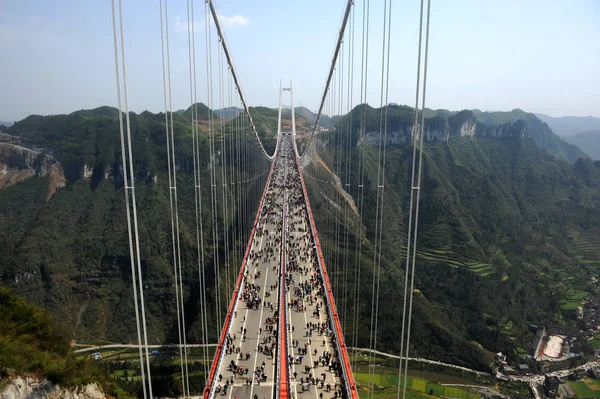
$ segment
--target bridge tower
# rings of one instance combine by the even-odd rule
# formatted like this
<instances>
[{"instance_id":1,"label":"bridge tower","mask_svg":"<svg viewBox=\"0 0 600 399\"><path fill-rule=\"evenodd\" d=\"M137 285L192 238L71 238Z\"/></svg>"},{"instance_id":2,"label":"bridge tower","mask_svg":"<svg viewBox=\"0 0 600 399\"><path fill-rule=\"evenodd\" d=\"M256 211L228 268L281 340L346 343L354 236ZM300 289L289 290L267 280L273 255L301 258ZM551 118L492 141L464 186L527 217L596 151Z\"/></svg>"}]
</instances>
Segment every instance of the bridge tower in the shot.
<instances>
[{"instance_id":1,"label":"bridge tower","mask_svg":"<svg viewBox=\"0 0 600 399\"><path fill-rule=\"evenodd\" d=\"M295 140L296 133L295 114L293 95L293 83L294 82L290 81L290 86L286 88L283 87L280 80L279 104L278 123L278 135L282 134L281 129L281 121L282 109L286 107L284 107L282 101L283 92L288 91L290 94L290 99L291 103L290 108L291 108L292 126L292 135Z\"/></svg>"}]
</instances>

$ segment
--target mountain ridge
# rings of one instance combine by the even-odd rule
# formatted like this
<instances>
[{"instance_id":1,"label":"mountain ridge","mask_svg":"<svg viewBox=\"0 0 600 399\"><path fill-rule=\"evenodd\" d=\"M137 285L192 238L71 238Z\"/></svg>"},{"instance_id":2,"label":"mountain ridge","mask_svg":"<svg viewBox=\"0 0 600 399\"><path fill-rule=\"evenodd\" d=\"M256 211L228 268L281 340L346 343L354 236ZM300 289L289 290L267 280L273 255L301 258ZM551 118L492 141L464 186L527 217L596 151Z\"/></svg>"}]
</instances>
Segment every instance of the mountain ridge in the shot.
<instances>
[{"instance_id":1,"label":"mountain ridge","mask_svg":"<svg viewBox=\"0 0 600 399\"><path fill-rule=\"evenodd\" d=\"M600 287L589 277L597 274L596 264L600 261L600 235L595 228L600 222L600 164L585 157L571 163L563 162L542 149L531 139L510 136L500 139L481 136L450 135L448 140L427 140L424 145L419 238L417 253L416 293L413 326L415 356L442 358L449 362L486 370L490 362L489 353L504 352L513 361L522 361L520 355L526 353L534 334L529 325L567 325L579 331L577 317L569 308L582 306L581 299L600 295ZM380 228L376 224L376 206L379 193L378 143L360 144L357 125L341 123L336 131L318 134L313 141L316 147L302 164L321 242L327 253L328 272L332 281L348 281L350 291L355 289L355 277L344 275L346 257L355 262L355 244L340 244L340 237L350 235L349 243L362 242L362 274L358 277L364 290L359 295L367 304L361 304L362 317L368 319L373 308L369 305L377 228L381 229L381 296L378 344L391 352L398 346L398 320L402 312L402 283L404 276L405 243L410 187L412 145L387 145L384 199L382 208L385 213ZM348 195L358 204L360 195L364 195L363 238L358 238L357 221L344 213ZM582 357L593 353L588 340L594 337L586 330L574 337ZM392 128L411 118L408 107L392 108ZM353 305L345 300L344 287L333 283L338 310ZM448 123L447 119L434 116L426 124L425 137L434 137L435 121ZM367 132L379 124L379 113L367 110ZM360 174L356 169L364 156L364 182L358 183ZM358 339L369 341L368 330ZM349 319L348 325L352 325L353 315L341 314ZM353 142L346 143L351 133Z\"/></svg>"},{"instance_id":2,"label":"mountain ridge","mask_svg":"<svg viewBox=\"0 0 600 399\"><path fill-rule=\"evenodd\" d=\"M600 129L597 130L580 132L573 135L564 137L565 141L584 149L585 153L589 155L593 159L600 160Z\"/></svg>"},{"instance_id":3,"label":"mountain ridge","mask_svg":"<svg viewBox=\"0 0 600 399\"><path fill-rule=\"evenodd\" d=\"M580 132L595 130L600 129L600 118L591 116L579 117L570 116L558 117L554 117L540 113L536 113L535 115L550 126L555 133L561 136L571 136Z\"/></svg>"},{"instance_id":4,"label":"mountain ridge","mask_svg":"<svg viewBox=\"0 0 600 399\"><path fill-rule=\"evenodd\" d=\"M534 115L518 109L506 112L484 112L477 110L452 111L441 109L435 110L425 109L425 139L433 141L447 141L452 136L485 136L501 138L530 138L542 149L559 159L573 163L582 157L589 157L575 145L567 143L552 131L549 126ZM358 132L362 127L361 122L362 114L367 113L366 133L373 143L378 140L379 131L382 127L378 118L384 110L387 114L386 126L389 144L406 145L412 142L414 117L414 108L405 105L391 104L386 108L373 108L367 104L358 105L348 114L336 124L342 128L347 124L351 122L353 139L356 140ZM421 119L421 112L419 112L418 123Z\"/></svg>"},{"instance_id":5,"label":"mountain ridge","mask_svg":"<svg viewBox=\"0 0 600 399\"><path fill-rule=\"evenodd\" d=\"M418 295L414 322L415 336L412 349L418 354L482 370L490 369L486 351L504 351L516 360L532 335L528 325L570 321L571 313L561 308L569 300L570 290L593 292L590 278L585 277L600 256L593 244L600 239L593 230L600 214L600 164L583 157L572 164L557 159L525 136L530 133L526 121L487 125L477 120L473 111L453 112L438 110L426 120L426 126L437 127L443 139L425 142L422 215L419 251ZM30 116L7 130L10 135L39 148L49 148L64 169L67 184L47 200L48 176L35 176L0 191L0 242L5 243L0 255L0 280L56 314L74 339L124 341L134 340L131 293L118 141L118 111L107 106L91 110L79 110L68 115ZM170 230L164 123L165 115L146 112L131 115L144 275L148 285L148 324L152 343L173 342L177 335L169 251ZM362 153L365 158L365 203L376 204L377 146L358 144L359 111L339 120L336 128L314 136L321 159L308 159L305 177L327 257L341 250L327 223L334 216L344 221L343 216L330 210L344 209L344 199L330 205L338 195L321 182L334 170L341 187L345 187L345 146L331 147L332 143L351 137L352 161ZM410 145L392 145L388 147L386 187L382 286L388 296L398 291L402 272L396 261L405 257L403 237L408 192L404 185L410 174ZM196 256L193 215L194 192L191 153L191 114L173 113L177 159L183 258L193 265ZM383 309L380 337L383 350L397 351L398 300ZM369 282L373 272L374 207L366 207L362 222L366 227L363 278ZM272 139L278 111L263 106L250 109L262 139ZM198 315L198 270L196 266L184 269L186 308ZM394 106L388 108L391 129L409 126L414 116L410 107ZM200 128L201 171L209 171L208 132L203 120L197 120ZM379 130L379 109L368 108L366 125L371 133ZM200 342L200 322L194 315L189 322L189 342ZM258 205L251 201L265 183L259 177L246 192L250 209ZM333 261L327 264L339 293L342 267ZM356 171L352 168L349 195L356 201ZM203 204L205 228L211 229L210 203ZM209 313L208 327L217 336L216 312ZM360 307L358 323L369 323L369 309ZM215 286L208 280L208 299L214 309ZM209 180L203 179L203 200L210 201ZM350 237L357 237L356 221L347 221ZM353 305L336 296L340 311ZM369 343L366 330L358 338L359 346ZM219 137L227 140L228 128L222 129L219 121ZM212 276L212 257L207 257L207 273ZM255 142L252 132L246 130L248 144ZM217 251L208 237L204 248ZM343 310L344 320L352 326L352 317ZM351 127L351 136L335 136ZM501 131L509 134L499 139L492 133ZM428 137L435 137L435 129L425 130ZM577 287L568 277L585 282ZM262 162L260 157L249 162Z\"/></svg>"}]
</instances>

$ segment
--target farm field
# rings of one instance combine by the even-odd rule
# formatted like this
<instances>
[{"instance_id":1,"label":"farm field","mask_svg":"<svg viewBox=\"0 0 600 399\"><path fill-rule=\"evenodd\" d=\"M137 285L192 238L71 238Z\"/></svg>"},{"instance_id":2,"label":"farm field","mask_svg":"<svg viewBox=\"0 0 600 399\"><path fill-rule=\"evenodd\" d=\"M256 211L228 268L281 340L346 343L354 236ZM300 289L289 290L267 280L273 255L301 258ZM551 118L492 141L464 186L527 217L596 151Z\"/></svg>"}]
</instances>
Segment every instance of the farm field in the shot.
<instances>
[{"instance_id":1,"label":"farm field","mask_svg":"<svg viewBox=\"0 0 600 399\"><path fill-rule=\"evenodd\" d=\"M590 378L586 378L582 381L569 381L568 384L571 389L575 392L577 398L600 398L600 380Z\"/></svg>"},{"instance_id":2,"label":"farm field","mask_svg":"<svg viewBox=\"0 0 600 399\"><path fill-rule=\"evenodd\" d=\"M414 399L440 397L450 398L473 399L480 399L480 394L469 392L466 388L451 386L446 386L439 382L470 385L475 383L461 378L425 371L415 370L409 370L406 385L408 398ZM374 374L370 375L367 369L361 371L359 367L359 371L354 372L354 377L359 387L359 396L367 398L370 394L368 387L373 382L375 386L374 398L391 399L397 397L397 393L398 379L397 370L392 368L379 368Z\"/></svg>"},{"instance_id":3,"label":"farm field","mask_svg":"<svg viewBox=\"0 0 600 399\"><path fill-rule=\"evenodd\" d=\"M492 266L488 263L462 259L462 257L452 251L440 250L423 251L418 249L416 253L418 258L425 260L442 263L448 266L457 268L460 267L467 269L476 274L483 277L487 276L492 273ZM406 255L406 247L401 247L401 254Z\"/></svg>"}]
</instances>

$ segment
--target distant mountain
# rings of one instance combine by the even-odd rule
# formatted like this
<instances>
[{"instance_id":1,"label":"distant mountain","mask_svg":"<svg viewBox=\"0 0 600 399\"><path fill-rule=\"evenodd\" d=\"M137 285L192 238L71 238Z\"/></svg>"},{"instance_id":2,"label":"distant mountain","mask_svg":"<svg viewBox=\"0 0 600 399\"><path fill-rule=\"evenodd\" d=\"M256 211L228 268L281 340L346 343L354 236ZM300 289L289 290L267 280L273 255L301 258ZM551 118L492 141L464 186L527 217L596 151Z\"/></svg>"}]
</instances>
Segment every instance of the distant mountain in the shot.
<instances>
[{"instance_id":1,"label":"distant mountain","mask_svg":"<svg viewBox=\"0 0 600 399\"><path fill-rule=\"evenodd\" d=\"M14 122L0 121L0 125L3 125L8 127L12 125L13 123Z\"/></svg>"},{"instance_id":2,"label":"distant mountain","mask_svg":"<svg viewBox=\"0 0 600 399\"><path fill-rule=\"evenodd\" d=\"M572 136L566 136L565 141L575 145L582 149L587 154L591 157L596 160L600 160L600 129L596 130L588 131L578 133Z\"/></svg>"},{"instance_id":3,"label":"distant mountain","mask_svg":"<svg viewBox=\"0 0 600 399\"><path fill-rule=\"evenodd\" d=\"M125 219L118 110L111 107L102 107L92 110L80 110L67 115L30 115L7 129L11 142L0 142L0 179L0 286L7 286L36 304L45 307L57 317L57 323L69 333L67 340L104 340L127 343L135 338L135 327L127 315L132 311L131 288ZM131 138L141 241L140 249L147 287L145 294L150 304L148 326L153 343L176 342L172 285L173 275L162 252L169 246L171 234L167 144L164 113L144 113L130 113ZM199 186L204 194L209 193L211 181L208 177L211 162L208 130L202 120L211 111L202 104L197 104L200 126L197 133L198 165L194 164L191 120L183 115L192 113L189 107L184 114L173 113L180 220L184 232L195 231L195 165L204 174ZM250 174L268 170L268 161L257 152L253 135L242 134L234 139L247 150L247 159L239 161L258 169L240 170L240 177L247 181L240 201L248 202L248 210L257 208L255 192L262 191L267 174L256 177ZM6 323L2 289L0 288L0 387L2 383L2 366L13 363L4 361L3 342L10 342L11 350L22 351L20 340L2 341ZM194 290L197 285L198 272L197 265L185 268L187 306L196 307L198 297ZM181 245L182 256L187 260L197 255L195 233L182 234ZM26 332L28 336L22 337L48 349L46 338L53 338L51 331L45 331L44 340L39 339L24 327L13 328L12 333ZM233 137L230 129L222 129L215 142L216 151L229 147ZM216 184L241 165L217 163ZM250 212L243 219L232 211L227 218L219 212L217 224L224 225L236 219L251 226ZM211 199L210 194L202 196L202 218L209 220ZM211 237L204 246L208 266L215 254ZM199 336L202 326L191 320L188 329L192 335ZM44 368L33 362L38 358L22 355L32 363L31 373ZM209 321L210 333L216 335L221 326ZM208 298L214 297L214 285L207 281ZM21 321L31 319L26 313L20 312ZM52 339L53 346L62 343L57 339Z\"/></svg>"},{"instance_id":4,"label":"distant mountain","mask_svg":"<svg viewBox=\"0 0 600 399\"><path fill-rule=\"evenodd\" d=\"M547 125L521 110L502 113L471 111L426 110L423 186L411 353L489 371L489 352L505 351L516 362L533 337L529 325L577 322L570 306L579 306L582 296L596 288L590 276L596 275L600 249L600 163L583 158L572 164L558 160L528 138L536 131L542 138L555 136ZM69 332L69 340L128 342L135 339L128 244L120 158L118 110L107 106L65 115L29 116L8 129L8 134L38 149L49 149L64 172L66 184L49 196L52 176L40 155L5 142L0 161L10 173L30 176L0 190L0 282L53 313L59 325ZM316 135L315 146L329 146L306 166L306 181L326 255L338 261L328 263L340 309L348 326L353 325L354 304L340 295L343 284L354 290L355 271L344 276L343 258L354 259L354 242L363 242L360 297L357 326L368 326L371 308L363 298L370 298L374 265L376 205L378 199L377 146L372 144L381 109L368 108L366 146L355 139L360 115L356 110L339 124L340 130ZM140 231L140 250L146 289L149 337L153 343L176 342L178 332L172 269L168 257L171 234L167 146L163 114L130 113ZM402 105L388 108L390 139L399 144L388 147L382 238L380 327L377 337L382 350L398 351L398 319L402 311L401 282L410 188L406 186L411 170L411 147L399 145L410 132L414 109ZM174 115L176 155L183 269L187 334L197 343L205 327L201 324L195 228L195 170L208 174L214 164L218 169L216 185L239 167L235 164L210 160L210 137L216 138L217 150L232 141L227 125L213 136L203 119L215 114L203 104L197 104L199 169L194 168L191 108ZM364 155L364 205L362 220L348 220L348 246L338 245L347 231L328 228L336 220L346 220L344 196L336 194L334 185L320 183L334 172L340 180L339 189L349 180L348 194L358 200L358 154ZM217 212L218 226L233 226L239 217L250 228L252 212L238 212L242 205L253 210L267 175L252 180L254 170L240 167L240 176L247 180L230 213ZM272 143L278 114L276 108L256 107L250 109L263 143ZM207 271L213 270L215 258L225 268L218 250L225 247L227 227L222 228L215 244L210 234L204 238ZM202 218L212 225L210 178L200 179ZM257 165L260 172L269 166L258 151L249 151L246 165ZM216 337L221 328L212 305L208 323L209 334ZM341 139L353 138L352 146L334 145L333 137L348 127L353 129ZM207 280L207 301L215 305L217 288L212 278ZM359 329L357 346L369 345L369 328ZM245 148L252 149L254 135L240 135ZM297 125L309 120L308 112L298 111ZM345 174L347 159L353 162L349 179ZM0 306L0 336L6 314Z\"/></svg>"},{"instance_id":5,"label":"distant mountain","mask_svg":"<svg viewBox=\"0 0 600 399\"><path fill-rule=\"evenodd\" d=\"M544 122L548 124L555 133L562 136L571 136L581 132L597 130L600 129L600 118L590 116L582 117L567 116L563 117L553 117L543 114L536 113L535 115Z\"/></svg>"},{"instance_id":6,"label":"distant mountain","mask_svg":"<svg viewBox=\"0 0 600 399\"><path fill-rule=\"evenodd\" d=\"M483 124L491 126L515 122L521 120L525 122L528 132L529 137L542 149L552 154L557 158L573 163L582 157L587 157L585 153L579 148L566 142L554 132L552 127L532 113L526 112L520 109L515 109L511 111L497 111L493 112L487 111L473 110L473 114L476 119Z\"/></svg>"},{"instance_id":7,"label":"distant mountain","mask_svg":"<svg viewBox=\"0 0 600 399\"><path fill-rule=\"evenodd\" d=\"M574 163L580 158L587 158L587 155L574 145L566 142L553 132L551 128L534 114L518 109L510 111L486 112L475 109L456 112L443 109L433 110L425 109L426 139L430 141L447 141L450 135L490 137L505 137L509 135L531 138L539 147L559 159ZM388 108L388 140L394 140L393 130L403 133L395 138L399 142L406 142L406 135L411 133L414 116L414 109L410 106L391 104ZM369 123L366 133L378 131L379 125L377 115L368 117ZM359 113L355 111L353 117L355 129L359 128ZM367 106L369 115L376 111L372 108Z\"/></svg>"},{"instance_id":8,"label":"distant mountain","mask_svg":"<svg viewBox=\"0 0 600 399\"><path fill-rule=\"evenodd\" d=\"M215 109L214 112L218 115L224 119L231 119L237 117L240 113L244 112L242 108L234 107L226 107L228 108L219 109Z\"/></svg>"},{"instance_id":9,"label":"distant mountain","mask_svg":"<svg viewBox=\"0 0 600 399\"><path fill-rule=\"evenodd\" d=\"M201 103L197 103L196 108L194 112L196 112L196 120L208 120L210 115L211 111L205 104ZM192 115L192 106L189 106L182 114L186 119L190 120ZM220 117L216 112L212 111L212 118L217 119Z\"/></svg>"},{"instance_id":10,"label":"distant mountain","mask_svg":"<svg viewBox=\"0 0 600 399\"><path fill-rule=\"evenodd\" d=\"M534 335L529 325L559 325L577 326L577 314L571 310L580 307L581 297L599 292L589 276L597 275L600 255L600 163L583 157L571 164L557 160L531 138L552 140L556 137L548 126L533 115L519 110L497 113L465 110L457 112L427 110L424 129L423 174L421 185L420 212L411 339L411 353L416 357L430 358L489 371L491 353L502 352L520 363ZM362 300L356 325L368 326L372 316L369 298L375 285L373 270L381 270L376 286L380 293L378 347L383 351L397 351L403 303L402 284L405 271L406 238L409 222L411 193L413 108L399 105L388 106L385 189L380 191L379 131L381 110L365 106L366 121L361 124L361 112L357 109L340 123L335 131L316 135L307 157L303 160L306 185L317 227L338 309L351 309L353 301L345 299L355 289ZM347 273L347 260L358 257L362 266L355 274ZM582 352L590 354L593 350L586 337L579 336ZM358 328L358 342L369 342L370 330ZM342 320L351 326L354 316L343 313ZM359 126L366 126L364 136L358 137ZM381 223L377 218L377 209L384 213ZM382 205L373 206L383 195Z\"/></svg>"}]
</instances>

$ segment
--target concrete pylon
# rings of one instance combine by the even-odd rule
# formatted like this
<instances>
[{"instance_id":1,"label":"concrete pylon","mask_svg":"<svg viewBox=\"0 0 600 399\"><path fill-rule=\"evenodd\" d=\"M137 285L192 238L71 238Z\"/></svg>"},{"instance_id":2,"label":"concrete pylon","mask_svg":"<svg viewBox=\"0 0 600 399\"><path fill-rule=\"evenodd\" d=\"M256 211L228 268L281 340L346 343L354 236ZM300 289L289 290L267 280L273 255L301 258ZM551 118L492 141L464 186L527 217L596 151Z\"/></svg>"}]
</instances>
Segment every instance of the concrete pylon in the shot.
<instances>
[{"instance_id":1,"label":"concrete pylon","mask_svg":"<svg viewBox=\"0 0 600 399\"><path fill-rule=\"evenodd\" d=\"M293 87L292 80L290 80L290 88L289 88L291 100L291 105L292 125L292 134L295 141L296 131L295 116L295 112L293 96Z\"/></svg>"}]
</instances>

